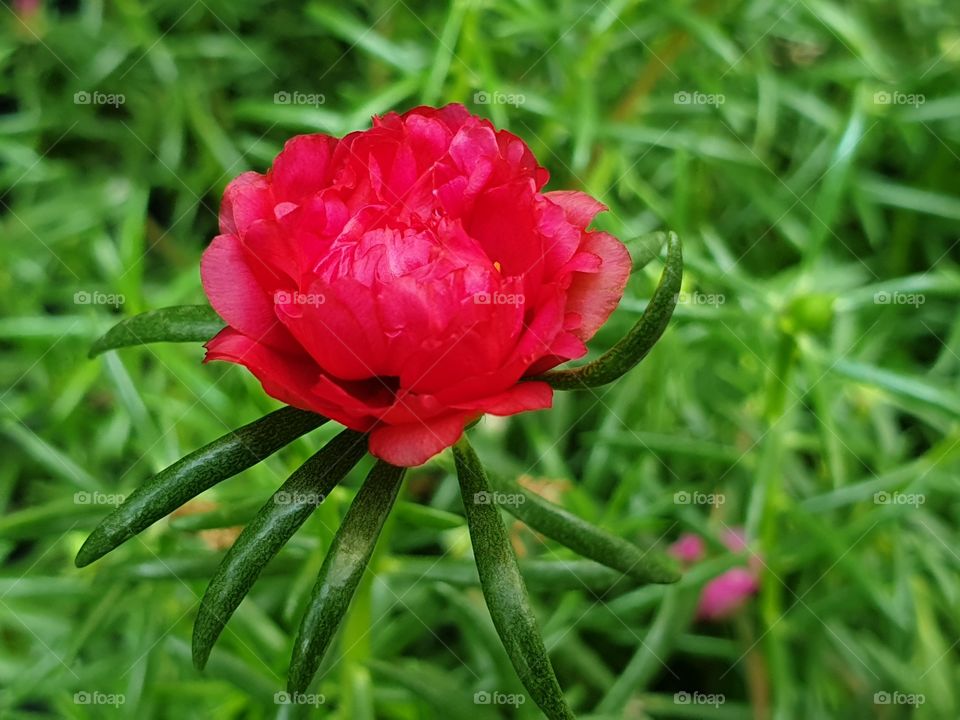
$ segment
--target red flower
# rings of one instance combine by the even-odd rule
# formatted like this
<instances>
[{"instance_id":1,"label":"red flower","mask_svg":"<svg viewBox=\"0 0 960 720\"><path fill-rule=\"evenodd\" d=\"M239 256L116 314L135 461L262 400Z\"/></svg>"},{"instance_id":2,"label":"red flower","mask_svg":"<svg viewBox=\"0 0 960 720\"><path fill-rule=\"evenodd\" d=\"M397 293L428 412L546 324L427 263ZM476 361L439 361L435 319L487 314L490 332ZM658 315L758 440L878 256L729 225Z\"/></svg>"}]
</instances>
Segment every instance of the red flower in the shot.
<instances>
[{"instance_id":1,"label":"red flower","mask_svg":"<svg viewBox=\"0 0 960 720\"><path fill-rule=\"evenodd\" d=\"M319 134L293 137L266 174L244 173L227 186L220 214L220 232L203 255L200 274L212 306L229 325L207 344L207 358L244 364L260 381L268 394L293 406L323 414L351 428L370 432L370 452L391 463L406 466L418 465L457 441L467 423L481 414L507 415L551 406L552 390L545 382L523 380L586 353L585 344L619 303L630 269L630 256L619 239L585 229L604 205L580 192L540 192L549 177L522 140L455 104L438 109L426 107L374 119L373 128L338 139Z\"/></svg>"}]
</instances>

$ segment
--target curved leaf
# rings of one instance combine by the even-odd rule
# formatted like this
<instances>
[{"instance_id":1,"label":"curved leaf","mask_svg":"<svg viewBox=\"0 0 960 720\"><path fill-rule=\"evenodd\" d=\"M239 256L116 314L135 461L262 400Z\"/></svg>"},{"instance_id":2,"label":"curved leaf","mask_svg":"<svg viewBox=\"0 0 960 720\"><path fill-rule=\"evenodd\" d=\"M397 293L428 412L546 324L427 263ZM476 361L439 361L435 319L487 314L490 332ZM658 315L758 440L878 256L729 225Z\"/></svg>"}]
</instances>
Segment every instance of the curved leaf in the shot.
<instances>
[{"instance_id":1,"label":"curved leaf","mask_svg":"<svg viewBox=\"0 0 960 720\"><path fill-rule=\"evenodd\" d=\"M633 242L631 247L632 265L632 271L635 272L642 269L658 256L668 239L666 232L658 231L642 236Z\"/></svg>"},{"instance_id":2,"label":"curved leaf","mask_svg":"<svg viewBox=\"0 0 960 720\"><path fill-rule=\"evenodd\" d=\"M334 539L322 566L294 645L289 672L288 688L290 692L304 692L309 685L347 609L370 559L383 526L397 496L405 470L379 460L369 474L350 507Z\"/></svg>"},{"instance_id":3,"label":"curved leaf","mask_svg":"<svg viewBox=\"0 0 960 720\"><path fill-rule=\"evenodd\" d=\"M667 250L666 264L655 292L642 316L630 331L612 348L592 362L576 368L549 372L533 379L547 382L555 389L566 390L596 387L616 380L640 362L652 348L667 327L677 302L682 280L683 264L681 243L676 234L671 232L666 236Z\"/></svg>"},{"instance_id":4,"label":"curved leaf","mask_svg":"<svg viewBox=\"0 0 960 720\"><path fill-rule=\"evenodd\" d=\"M533 529L575 551L579 554L620 572L641 583L674 583L680 579L680 574L671 561L661 553L650 551L643 551L634 544L613 535L515 483L503 478L494 478L494 484L501 493L515 496L502 504L505 509ZM488 498L493 502L498 498L495 493Z\"/></svg>"},{"instance_id":5,"label":"curved leaf","mask_svg":"<svg viewBox=\"0 0 960 720\"><path fill-rule=\"evenodd\" d=\"M205 666L211 650L226 623L255 582L266 565L286 543L330 492L367 452L366 434L347 429L342 432L308 460L288 478L244 529L217 569L203 597L194 626L193 641L193 662L199 670Z\"/></svg>"},{"instance_id":6,"label":"curved leaf","mask_svg":"<svg viewBox=\"0 0 960 720\"><path fill-rule=\"evenodd\" d=\"M125 502L108 515L85 541L75 560L77 567L83 567L98 559L186 502L216 484L256 464L302 435L328 421L322 416L291 407L284 407L229 433L179 460L136 489Z\"/></svg>"},{"instance_id":7,"label":"curved leaf","mask_svg":"<svg viewBox=\"0 0 960 720\"><path fill-rule=\"evenodd\" d=\"M184 305L152 310L123 320L94 342L89 351L89 357L94 357L108 350L157 342L206 342L219 332L226 324L209 305Z\"/></svg>"},{"instance_id":8,"label":"curved leaf","mask_svg":"<svg viewBox=\"0 0 960 720\"><path fill-rule=\"evenodd\" d=\"M506 529L496 506L488 501L490 490L483 467L465 436L453 448L460 486L483 593L495 626L518 675L534 700L549 720L574 718L565 701L544 644Z\"/></svg>"}]
</instances>

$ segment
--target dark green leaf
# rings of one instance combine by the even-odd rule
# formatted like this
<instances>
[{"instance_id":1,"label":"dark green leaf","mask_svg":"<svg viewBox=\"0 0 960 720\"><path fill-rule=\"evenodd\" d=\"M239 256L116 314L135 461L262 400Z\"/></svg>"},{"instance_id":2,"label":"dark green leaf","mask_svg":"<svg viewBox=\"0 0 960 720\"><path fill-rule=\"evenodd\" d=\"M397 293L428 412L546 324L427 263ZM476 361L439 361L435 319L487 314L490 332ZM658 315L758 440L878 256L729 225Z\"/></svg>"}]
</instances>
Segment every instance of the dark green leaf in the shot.
<instances>
[{"instance_id":1,"label":"dark green leaf","mask_svg":"<svg viewBox=\"0 0 960 720\"><path fill-rule=\"evenodd\" d=\"M536 703L550 720L573 718L573 714L567 706L549 658L504 524L496 506L486 501L491 492L483 467L465 436L453 448L460 486L482 590L496 628L518 675Z\"/></svg>"},{"instance_id":2,"label":"dark green leaf","mask_svg":"<svg viewBox=\"0 0 960 720\"><path fill-rule=\"evenodd\" d=\"M667 233L663 232L655 232L643 236L634 241L631 248L632 266L632 270L635 272L642 269L658 256L668 239Z\"/></svg>"},{"instance_id":3,"label":"dark green leaf","mask_svg":"<svg viewBox=\"0 0 960 720\"><path fill-rule=\"evenodd\" d=\"M321 569L295 642L289 672L288 685L290 692L304 692L309 685L348 607L372 554L385 521L396 499L405 470L379 460L369 474L350 507L334 539Z\"/></svg>"},{"instance_id":4,"label":"dark green leaf","mask_svg":"<svg viewBox=\"0 0 960 720\"><path fill-rule=\"evenodd\" d=\"M123 320L94 342L89 352L89 357L94 357L108 350L157 342L206 342L219 332L225 324L212 308L206 305L191 305L164 308L146 312Z\"/></svg>"},{"instance_id":5,"label":"dark green leaf","mask_svg":"<svg viewBox=\"0 0 960 720\"><path fill-rule=\"evenodd\" d=\"M78 567L83 567L98 559L144 529L212 486L256 464L302 435L328 421L323 416L286 406L220 438L188 455L162 471L138 488L93 531L79 551L75 562Z\"/></svg>"},{"instance_id":6,"label":"dark green leaf","mask_svg":"<svg viewBox=\"0 0 960 720\"><path fill-rule=\"evenodd\" d=\"M633 544L613 535L533 493L528 491L515 482L502 478L494 478L494 484L500 492L487 496L494 505L500 495L510 495L502 504L505 509L533 529L586 557L619 571L641 583L672 583L680 580L680 575L672 562L662 554L651 550L643 551Z\"/></svg>"},{"instance_id":7,"label":"dark green leaf","mask_svg":"<svg viewBox=\"0 0 960 720\"><path fill-rule=\"evenodd\" d=\"M206 663L212 648L228 620L252 586L265 566L286 543L330 492L366 453L367 445L366 435L352 430L344 430L291 475L246 527L224 558L204 594L194 626L193 641L193 658L195 666L202 669Z\"/></svg>"},{"instance_id":8,"label":"dark green leaf","mask_svg":"<svg viewBox=\"0 0 960 720\"><path fill-rule=\"evenodd\" d=\"M677 302L681 285L683 269L682 248L679 238L672 231L667 238L667 255L666 264L657 288L644 313L628 334L609 350L594 361L573 369L553 371L533 379L547 381L554 389L570 390L600 386L616 380L640 362L652 348L666 328Z\"/></svg>"}]
</instances>

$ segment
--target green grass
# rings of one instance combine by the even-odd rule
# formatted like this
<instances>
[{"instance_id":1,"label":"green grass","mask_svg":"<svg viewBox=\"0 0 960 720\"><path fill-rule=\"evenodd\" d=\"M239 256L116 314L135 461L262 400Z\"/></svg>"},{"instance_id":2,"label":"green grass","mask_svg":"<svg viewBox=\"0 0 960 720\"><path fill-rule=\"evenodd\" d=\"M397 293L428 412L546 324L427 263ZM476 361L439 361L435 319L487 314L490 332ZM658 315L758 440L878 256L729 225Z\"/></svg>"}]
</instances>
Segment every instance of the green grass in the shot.
<instances>
[{"instance_id":1,"label":"green grass","mask_svg":"<svg viewBox=\"0 0 960 720\"><path fill-rule=\"evenodd\" d=\"M718 538L726 527L744 525L763 564L762 592L734 621L710 625L690 620L698 584L730 563L722 555L674 588L623 588L590 567L557 565L575 556L526 532L523 568L561 685L579 716L599 718L947 718L960 716L960 533L956 530L960 503L960 271L960 8L947 0L650 3L627 0L321 3L116 0L63 3L23 22L5 11L0 38L0 539L0 718L296 717L310 709L276 705L299 619L350 493L336 492L270 565L228 626L202 675L191 666L189 640L200 596L225 550L187 520L163 521L100 562L76 571L71 559L108 507L81 500L111 501L194 448L277 407L239 367L200 366L200 346L151 346L85 359L90 341L121 317L155 307L203 302L197 259L215 232L219 194L244 169L264 170L287 137L304 131L342 133L367 126L371 113L458 100L524 138L553 175L549 188L584 188L611 206L598 224L628 241L654 230L675 229L685 240L685 295L665 338L629 377L594 392L558 394L555 409L504 421L488 419L470 433L478 452L493 472L564 480L564 506L629 540L665 545L687 530ZM536 708L475 705L474 692L522 693L476 586L450 453L408 475L403 497L314 692L326 696L320 712L339 718L536 718ZM221 508L207 525L241 524L336 427L325 427L203 497ZM598 354L625 333L652 293L660 267L653 263L633 278L621 307L590 348ZM924 695L920 708L874 704L876 692ZM676 504L674 492L721 493L718 507ZM119 708L74 703L76 692L124 695ZM679 691L724 694L722 705L678 705ZM75 103L80 91L125 96L118 106ZM316 105L275 104L282 92L324 96ZM77 304L74 293L87 293L112 304ZM519 102L484 105L478 92ZM353 488L369 467L362 462L347 482Z\"/></svg>"}]
</instances>

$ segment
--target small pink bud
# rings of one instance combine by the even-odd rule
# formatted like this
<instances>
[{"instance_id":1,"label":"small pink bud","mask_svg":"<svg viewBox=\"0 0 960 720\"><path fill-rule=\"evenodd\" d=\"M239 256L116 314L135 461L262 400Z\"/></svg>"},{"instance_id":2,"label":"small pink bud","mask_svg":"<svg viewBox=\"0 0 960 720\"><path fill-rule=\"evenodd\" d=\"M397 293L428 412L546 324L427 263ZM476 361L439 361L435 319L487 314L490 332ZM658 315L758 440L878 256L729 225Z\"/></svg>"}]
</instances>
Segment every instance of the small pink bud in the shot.
<instances>
[{"instance_id":1,"label":"small pink bud","mask_svg":"<svg viewBox=\"0 0 960 720\"><path fill-rule=\"evenodd\" d=\"M698 536L689 533L683 535L674 543L669 548L669 554L676 558L682 563L686 565L692 565L704 559L706 550L704 541Z\"/></svg>"},{"instance_id":2,"label":"small pink bud","mask_svg":"<svg viewBox=\"0 0 960 720\"><path fill-rule=\"evenodd\" d=\"M758 590L758 580L751 571L745 568L733 568L708 583L705 587L700 598L697 615L699 619L716 620L726 619L733 615L745 604L746 600Z\"/></svg>"}]
</instances>

